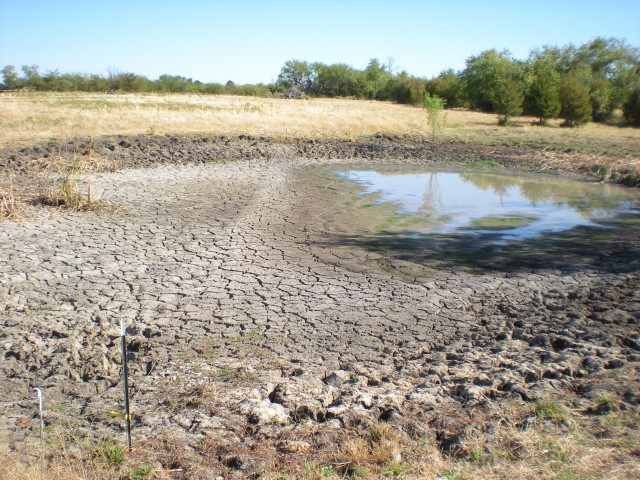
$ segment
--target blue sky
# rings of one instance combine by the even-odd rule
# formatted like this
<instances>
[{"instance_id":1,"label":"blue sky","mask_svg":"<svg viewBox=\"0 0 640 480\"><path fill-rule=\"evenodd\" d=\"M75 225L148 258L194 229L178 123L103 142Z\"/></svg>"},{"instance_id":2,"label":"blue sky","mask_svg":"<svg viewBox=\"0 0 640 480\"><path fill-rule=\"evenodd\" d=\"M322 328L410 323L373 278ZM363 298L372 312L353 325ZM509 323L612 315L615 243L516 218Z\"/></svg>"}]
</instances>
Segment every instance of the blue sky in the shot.
<instances>
[{"instance_id":1,"label":"blue sky","mask_svg":"<svg viewBox=\"0 0 640 480\"><path fill-rule=\"evenodd\" d=\"M489 48L509 49L517 59L525 59L531 49L545 45L581 44L599 36L625 39L631 45L640 47L640 0L456 0L420 1L416 0L270 1L244 0L154 0L0 0L0 65L39 65L41 72L57 69L61 72L72 72L105 74L109 68L141 74L153 79L162 74L177 74L205 82L267 83L275 80L284 62L291 59L347 64L362 69L375 56L385 63L393 57L395 67L418 76L431 77L446 68L462 69L467 58Z\"/></svg>"}]
</instances>

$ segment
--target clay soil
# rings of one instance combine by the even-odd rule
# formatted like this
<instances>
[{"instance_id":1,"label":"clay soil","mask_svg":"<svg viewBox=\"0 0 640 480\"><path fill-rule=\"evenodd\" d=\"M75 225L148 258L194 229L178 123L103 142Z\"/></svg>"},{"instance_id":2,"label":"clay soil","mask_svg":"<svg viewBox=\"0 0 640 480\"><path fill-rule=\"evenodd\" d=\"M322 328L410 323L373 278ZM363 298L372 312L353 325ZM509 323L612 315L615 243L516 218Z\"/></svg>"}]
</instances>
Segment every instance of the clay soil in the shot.
<instances>
[{"instance_id":1,"label":"clay soil","mask_svg":"<svg viewBox=\"0 0 640 480\"><path fill-rule=\"evenodd\" d=\"M362 240L349 222L351 190L326 174L332 165L389 163L462 169L490 159L500 169L583 178L599 160L579 154L446 142L436 146L420 140L379 136L360 141L272 141L264 137L138 136L38 145L0 153L0 164L21 206L22 219L0 222L0 428L10 454L29 460L37 434L37 406L31 389L42 388L46 399L45 422L51 437L63 430L88 441L123 441L122 420L108 415L122 409L119 327L122 318L127 323L134 440L139 457L170 478L257 478L282 472L304 478L305 466L321 459L342 477L360 478L355 460L340 447L373 425L387 425L403 437L432 445L443 458L467 459L516 404L522 413L516 421L523 430L535 417L533 406L551 398L567 411L566 432L573 416L594 418L614 412L638 412L640 401L640 238L631 232L596 245L559 239L530 245L533 255L504 259L498 251L463 255L470 245L397 245L398 239ZM120 207L111 213L70 212L33 204L40 183L53 182L70 164L76 164L81 191L90 183L95 196ZM638 473L638 424L622 433L627 442L611 478L628 478ZM378 461L380 474L397 464L409 478L436 478L400 448ZM376 471L376 460L369 459L368 472ZM609 157L610 164L629 160Z\"/></svg>"}]
</instances>

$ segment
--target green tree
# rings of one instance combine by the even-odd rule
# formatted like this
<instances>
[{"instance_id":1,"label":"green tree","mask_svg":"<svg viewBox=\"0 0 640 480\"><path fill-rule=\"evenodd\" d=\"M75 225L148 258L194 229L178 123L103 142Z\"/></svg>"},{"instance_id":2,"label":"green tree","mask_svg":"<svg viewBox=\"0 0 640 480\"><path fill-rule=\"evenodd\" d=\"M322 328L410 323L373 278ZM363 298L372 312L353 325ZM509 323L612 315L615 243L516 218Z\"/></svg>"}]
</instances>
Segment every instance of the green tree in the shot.
<instances>
[{"instance_id":1,"label":"green tree","mask_svg":"<svg viewBox=\"0 0 640 480\"><path fill-rule=\"evenodd\" d=\"M427 122L433 143L436 143L437 135L441 132L444 127L446 119L446 115L444 112L444 108L446 104L446 100L435 95L430 95L429 93L425 93L423 97L423 106L427 115Z\"/></svg>"},{"instance_id":2,"label":"green tree","mask_svg":"<svg viewBox=\"0 0 640 480\"><path fill-rule=\"evenodd\" d=\"M561 87L560 92L562 107L560 116L564 119L564 126L573 127L581 125L588 122L591 118L592 110L588 89L586 85L573 74L570 73L563 76L561 83Z\"/></svg>"},{"instance_id":3,"label":"green tree","mask_svg":"<svg viewBox=\"0 0 640 480\"><path fill-rule=\"evenodd\" d=\"M586 82L590 91L593 118L597 121L606 120L614 110L622 107L632 86L638 78L638 69L640 65L640 52L637 48L629 46L624 40L598 37L593 40L577 48L573 60L572 71L576 72L581 69L587 73Z\"/></svg>"},{"instance_id":4,"label":"green tree","mask_svg":"<svg viewBox=\"0 0 640 480\"><path fill-rule=\"evenodd\" d=\"M640 126L640 87L636 87L630 92L626 101L623 106L623 111L625 119L631 124L636 126Z\"/></svg>"},{"instance_id":5,"label":"green tree","mask_svg":"<svg viewBox=\"0 0 640 480\"><path fill-rule=\"evenodd\" d=\"M24 65L20 68L23 72L24 83L25 83L29 91L37 87L40 80L39 69L40 68L36 65L27 66L29 65Z\"/></svg>"},{"instance_id":6,"label":"green tree","mask_svg":"<svg viewBox=\"0 0 640 480\"><path fill-rule=\"evenodd\" d=\"M589 93L592 109L592 119L597 122L602 122L609 119L614 109L613 100L613 84L608 80L601 77L592 77L590 82Z\"/></svg>"},{"instance_id":7,"label":"green tree","mask_svg":"<svg viewBox=\"0 0 640 480\"><path fill-rule=\"evenodd\" d=\"M194 83L191 79L176 75L165 75L160 76L154 83L155 91L178 93L190 92L195 90Z\"/></svg>"},{"instance_id":8,"label":"green tree","mask_svg":"<svg viewBox=\"0 0 640 480\"><path fill-rule=\"evenodd\" d=\"M63 76L61 76L58 70L52 70L45 73L42 77L42 89L48 91L68 91L73 90L73 86L68 83Z\"/></svg>"},{"instance_id":9,"label":"green tree","mask_svg":"<svg viewBox=\"0 0 640 480\"><path fill-rule=\"evenodd\" d=\"M315 95L326 97L357 97L359 90L358 86L362 83L361 78L362 73L347 64L336 64L328 65L321 63L314 63L312 67L315 74L315 84L312 91Z\"/></svg>"},{"instance_id":10,"label":"green tree","mask_svg":"<svg viewBox=\"0 0 640 480\"><path fill-rule=\"evenodd\" d=\"M3 77L3 84L2 88L8 90L14 90L20 87L18 73L13 65L6 65L0 72Z\"/></svg>"},{"instance_id":11,"label":"green tree","mask_svg":"<svg viewBox=\"0 0 640 480\"><path fill-rule=\"evenodd\" d=\"M523 95L520 89L519 83L511 76L505 76L498 79L495 84L491 93L491 102L493 107L493 111L498 115L498 124L502 126L508 125L510 117L522 114Z\"/></svg>"},{"instance_id":12,"label":"green tree","mask_svg":"<svg viewBox=\"0 0 640 480\"><path fill-rule=\"evenodd\" d=\"M107 79L97 74L93 74L88 77L87 82L87 90L91 92L107 92L109 89L109 83Z\"/></svg>"},{"instance_id":13,"label":"green tree","mask_svg":"<svg viewBox=\"0 0 640 480\"><path fill-rule=\"evenodd\" d=\"M426 81L409 75L405 72L401 72L398 76L394 78L390 87L390 99L401 104L420 105L426 90Z\"/></svg>"},{"instance_id":14,"label":"green tree","mask_svg":"<svg viewBox=\"0 0 640 480\"><path fill-rule=\"evenodd\" d=\"M293 59L286 62L278 76L278 83L282 84L285 88L295 87L305 93L309 93L313 87L315 82L315 73L311 65L307 62Z\"/></svg>"},{"instance_id":15,"label":"green tree","mask_svg":"<svg viewBox=\"0 0 640 480\"><path fill-rule=\"evenodd\" d=\"M381 64L377 58L372 58L362 74L362 85L358 96L370 99L375 99L380 100L385 99L388 95L387 88L391 75L387 70L385 65Z\"/></svg>"},{"instance_id":16,"label":"green tree","mask_svg":"<svg viewBox=\"0 0 640 480\"><path fill-rule=\"evenodd\" d=\"M509 51L487 50L476 56L472 56L466 60L466 66L461 75L465 87L465 91L471 107L489 112L493 111L494 99L497 94L496 88L505 88L505 82L508 84L514 82L522 85L524 74L523 65L513 60ZM523 87L518 86L519 91Z\"/></svg>"},{"instance_id":17,"label":"green tree","mask_svg":"<svg viewBox=\"0 0 640 480\"><path fill-rule=\"evenodd\" d=\"M440 73L437 77L433 78L427 82L427 90L432 94L444 99L448 108L464 107L468 105L464 97L464 92L463 83L459 75L451 68Z\"/></svg>"},{"instance_id":18,"label":"green tree","mask_svg":"<svg viewBox=\"0 0 640 480\"><path fill-rule=\"evenodd\" d=\"M561 111L560 90L560 77L553 66L548 64L543 67L539 68L535 74L532 82L530 86L526 101L528 112L539 118L539 125L546 125L549 119L557 118Z\"/></svg>"}]
</instances>

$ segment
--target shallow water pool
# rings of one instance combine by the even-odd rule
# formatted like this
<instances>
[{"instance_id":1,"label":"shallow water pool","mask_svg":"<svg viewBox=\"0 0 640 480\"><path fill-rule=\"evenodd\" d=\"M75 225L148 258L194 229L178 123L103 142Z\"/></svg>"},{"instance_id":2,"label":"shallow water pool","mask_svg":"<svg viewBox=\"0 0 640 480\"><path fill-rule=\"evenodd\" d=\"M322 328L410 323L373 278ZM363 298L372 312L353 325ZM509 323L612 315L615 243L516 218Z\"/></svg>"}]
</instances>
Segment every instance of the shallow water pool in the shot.
<instances>
[{"instance_id":1,"label":"shallow water pool","mask_svg":"<svg viewBox=\"0 0 640 480\"><path fill-rule=\"evenodd\" d=\"M538 237L547 233L563 232L578 227L609 228L606 221L622 214L640 215L640 193L635 190L612 185L576 181L544 176L526 176L476 171L449 171L409 170L383 167L379 169L341 169L336 172L343 178L357 183L361 189L359 196L365 200L364 205L389 204L394 206L392 216L404 219L390 224L406 226L406 234L411 237L439 234L491 235L497 242L525 240Z\"/></svg>"}]
</instances>

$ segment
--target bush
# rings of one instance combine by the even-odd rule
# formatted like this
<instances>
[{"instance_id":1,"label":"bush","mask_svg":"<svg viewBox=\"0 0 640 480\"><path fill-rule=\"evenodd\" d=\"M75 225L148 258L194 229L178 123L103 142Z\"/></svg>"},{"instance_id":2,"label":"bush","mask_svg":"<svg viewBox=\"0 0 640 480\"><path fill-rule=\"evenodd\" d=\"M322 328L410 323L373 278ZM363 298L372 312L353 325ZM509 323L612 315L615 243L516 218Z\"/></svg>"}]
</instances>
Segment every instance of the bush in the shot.
<instances>
[{"instance_id":1,"label":"bush","mask_svg":"<svg viewBox=\"0 0 640 480\"><path fill-rule=\"evenodd\" d=\"M575 127L587 123L591 119L592 109L588 88L578 78L571 74L563 76L561 87L561 102L562 106L561 113L561 117L565 120L563 125L569 127Z\"/></svg>"},{"instance_id":2,"label":"bush","mask_svg":"<svg viewBox=\"0 0 640 480\"><path fill-rule=\"evenodd\" d=\"M437 134L441 131L445 123L445 116L443 110L446 104L445 100L435 95L430 95L429 93L425 93L423 97L423 106L427 114L427 121L433 142L435 143Z\"/></svg>"},{"instance_id":3,"label":"bush","mask_svg":"<svg viewBox=\"0 0 640 480\"><path fill-rule=\"evenodd\" d=\"M390 95L392 100L398 103L403 104L418 105L421 103L426 90L425 80L424 81L417 78L403 75L396 78L392 87Z\"/></svg>"},{"instance_id":4,"label":"bush","mask_svg":"<svg viewBox=\"0 0 640 480\"><path fill-rule=\"evenodd\" d=\"M539 72L535 77L530 87L527 102L530 113L539 118L539 125L546 125L549 119L557 118L561 111L562 105L560 99L559 81L558 76L553 70L549 69L545 71Z\"/></svg>"},{"instance_id":5,"label":"bush","mask_svg":"<svg viewBox=\"0 0 640 480\"><path fill-rule=\"evenodd\" d=\"M498 114L498 124L502 126L508 125L510 117L522 114L523 96L516 81L511 76L497 80L495 88L491 96L491 101L494 112Z\"/></svg>"},{"instance_id":6,"label":"bush","mask_svg":"<svg viewBox=\"0 0 640 480\"><path fill-rule=\"evenodd\" d=\"M464 86L458 74L455 73L453 69L449 69L440 73L439 76L428 81L427 90L433 95L435 95L445 100L447 108L453 108L469 106L464 97Z\"/></svg>"},{"instance_id":7,"label":"bush","mask_svg":"<svg viewBox=\"0 0 640 480\"><path fill-rule=\"evenodd\" d=\"M640 87L635 87L629 94L625 103L623 107L624 118L630 123L635 126L640 126Z\"/></svg>"}]
</instances>

